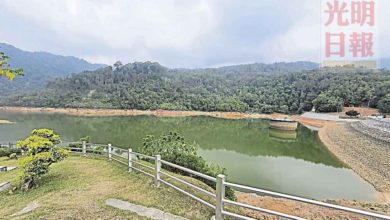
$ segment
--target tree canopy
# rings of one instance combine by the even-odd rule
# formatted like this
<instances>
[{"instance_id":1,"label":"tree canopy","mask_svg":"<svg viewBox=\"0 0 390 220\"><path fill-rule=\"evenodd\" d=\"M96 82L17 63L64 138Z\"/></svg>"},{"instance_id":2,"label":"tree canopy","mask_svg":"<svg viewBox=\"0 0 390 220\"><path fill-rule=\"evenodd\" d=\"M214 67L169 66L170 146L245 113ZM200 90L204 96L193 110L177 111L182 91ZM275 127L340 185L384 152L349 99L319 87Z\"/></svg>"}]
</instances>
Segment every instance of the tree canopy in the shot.
<instances>
[{"instance_id":1,"label":"tree canopy","mask_svg":"<svg viewBox=\"0 0 390 220\"><path fill-rule=\"evenodd\" d=\"M38 180L45 174L49 171L49 166L53 163L59 162L69 155L67 150L60 148L54 146L60 142L60 136L54 133L54 131L49 129L34 129L28 137L23 140L17 141L17 147L22 150L26 154L20 160L20 164L23 169L23 173L21 177L21 189L27 190L34 187L38 185Z\"/></svg>"},{"instance_id":2,"label":"tree canopy","mask_svg":"<svg viewBox=\"0 0 390 220\"><path fill-rule=\"evenodd\" d=\"M9 80L13 80L16 76L23 75L23 70L21 69L9 69L7 62L9 58L9 57L4 54L3 52L0 52L0 77L5 77L9 79Z\"/></svg>"},{"instance_id":3,"label":"tree canopy","mask_svg":"<svg viewBox=\"0 0 390 220\"><path fill-rule=\"evenodd\" d=\"M386 109L385 101L381 101L390 91L390 71L378 70L359 69L350 67L326 68L307 70L289 70L276 64L272 67L259 65L251 66L222 67L215 69L170 69L162 66L157 63L146 62L144 63L132 63L99 69L95 71L82 73L49 82L44 90L34 93L13 96L0 99L1 104L20 106L94 108L110 108L152 110L161 109L176 110L229 111L270 113L275 112L293 114L311 110L314 106L317 111L325 112L341 110L343 106L368 106L377 108L380 103Z\"/></svg>"}]
</instances>

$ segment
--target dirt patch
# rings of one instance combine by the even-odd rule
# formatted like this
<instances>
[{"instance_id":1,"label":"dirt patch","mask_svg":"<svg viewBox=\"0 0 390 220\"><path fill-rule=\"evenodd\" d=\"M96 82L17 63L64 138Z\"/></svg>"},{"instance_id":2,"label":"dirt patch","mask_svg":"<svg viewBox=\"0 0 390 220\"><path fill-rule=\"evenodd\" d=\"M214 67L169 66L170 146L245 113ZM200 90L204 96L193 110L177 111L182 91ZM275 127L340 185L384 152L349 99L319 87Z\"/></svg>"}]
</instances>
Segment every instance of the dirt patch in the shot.
<instances>
[{"instance_id":1,"label":"dirt patch","mask_svg":"<svg viewBox=\"0 0 390 220\"><path fill-rule=\"evenodd\" d=\"M344 107L343 110L343 115L345 115L345 113L351 110L354 110L360 113L360 116L371 116L375 114L378 114L379 113L378 109L362 107Z\"/></svg>"},{"instance_id":2,"label":"dirt patch","mask_svg":"<svg viewBox=\"0 0 390 220\"><path fill-rule=\"evenodd\" d=\"M352 214L328 208L321 207L285 199L279 198L275 198L267 196L259 196L255 194L243 193L236 193L238 201L244 203L259 207L266 209L280 212L286 214L302 217L308 219L369 219L373 218L365 218L364 216ZM327 201L336 204L358 209L362 209L378 213L386 214L386 215L390 214L390 205L388 204L370 203L358 202L346 200L340 200L336 201ZM245 209L241 210L245 212L251 216L260 219L280 219L276 217L271 215L262 214L258 212Z\"/></svg>"},{"instance_id":3,"label":"dirt patch","mask_svg":"<svg viewBox=\"0 0 390 220\"><path fill-rule=\"evenodd\" d=\"M322 128L319 132L319 136L321 140L330 151L347 164L357 173L373 185L378 191L386 193L390 192L390 144L371 138L356 131L350 127L350 124L346 123L332 123Z\"/></svg>"},{"instance_id":4,"label":"dirt patch","mask_svg":"<svg viewBox=\"0 0 390 220\"><path fill-rule=\"evenodd\" d=\"M316 127L321 128L325 126L329 123L331 123L331 122L323 120L320 120L307 118L300 116L292 116L292 120L293 119L297 121L302 124Z\"/></svg>"}]
</instances>

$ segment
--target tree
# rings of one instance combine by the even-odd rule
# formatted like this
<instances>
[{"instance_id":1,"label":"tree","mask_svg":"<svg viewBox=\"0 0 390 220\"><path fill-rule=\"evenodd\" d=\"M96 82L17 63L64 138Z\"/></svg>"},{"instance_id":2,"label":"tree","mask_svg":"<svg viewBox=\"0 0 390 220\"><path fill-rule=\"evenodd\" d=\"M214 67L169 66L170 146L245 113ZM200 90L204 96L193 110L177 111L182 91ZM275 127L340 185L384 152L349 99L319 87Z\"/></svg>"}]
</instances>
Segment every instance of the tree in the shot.
<instances>
[{"instance_id":1,"label":"tree","mask_svg":"<svg viewBox=\"0 0 390 220\"><path fill-rule=\"evenodd\" d=\"M313 102L316 112L334 112L342 110L343 104L342 100L338 97L335 97L327 93L321 93Z\"/></svg>"},{"instance_id":2,"label":"tree","mask_svg":"<svg viewBox=\"0 0 390 220\"><path fill-rule=\"evenodd\" d=\"M195 142L188 142L179 134L175 132L169 132L158 137L151 135L146 136L143 140L143 145L140 150L140 153L147 155L153 156L157 155L161 155L162 159L172 163L203 173L207 175L215 177L219 174L226 174L226 169L216 166L209 165L202 157L197 154L198 146ZM235 199L233 190L227 187L226 191L226 195L228 198ZM188 175L188 173L175 169L169 166L164 166L164 168L170 170L180 172L184 175ZM215 188L216 187L214 182L206 180L200 178L204 182L209 185ZM200 179L199 178L198 176L193 175L192 177Z\"/></svg>"},{"instance_id":3,"label":"tree","mask_svg":"<svg viewBox=\"0 0 390 220\"><path fill-rule=\"evenodd\" d=\"M385 96L380 100L379 99L378 105L378 109L381 111L379 112L386 113L390 113L390 94L388 94Z\"/></svg>"},{"instance_id":4,"label":"tree","mask_svg":"<svg viewBox=\"0 0 390 220\"><path fill-rule=\"evenodd\" d=\"M21 69L17 69L13 70L8 68L9 67L7 63L7 62L9 58L10 57L6 56L3 52L0 52L0 77L6 77L10 80L12 80L17 76L23 75L23 70Z\"/></svg>"},{"instance_id":5,"label":"tree","mask_svg":"<svg viewBox=\"0 0 390 220\"><path fill-rule=\"evenodd\" d=\"M117 61L117 62L113 64L115 70L116 69L117 69L121 67L122 65L123 67L123 65L121 61Z\"/></svg>"},{"instance_id":6,"label":"tree","mask_svg":"<svg viewBox=\"0 0 390 220\"><path fill-rule=\"evenodd\" d=\"M21 189L26 190L30 189L37 186L38 180L45 174L49 171L49 166L52 164L60 161L67 157L68 151L64 149L54 146L60 142L60 136L54 133L54 131L49 129L35 129L31 132L30 136L23 140L17 141L17 147L27 154L20 159L20 164L23 169L23 173L21 177L21 181L20 185Z\"/></svg>"}]
</instances>

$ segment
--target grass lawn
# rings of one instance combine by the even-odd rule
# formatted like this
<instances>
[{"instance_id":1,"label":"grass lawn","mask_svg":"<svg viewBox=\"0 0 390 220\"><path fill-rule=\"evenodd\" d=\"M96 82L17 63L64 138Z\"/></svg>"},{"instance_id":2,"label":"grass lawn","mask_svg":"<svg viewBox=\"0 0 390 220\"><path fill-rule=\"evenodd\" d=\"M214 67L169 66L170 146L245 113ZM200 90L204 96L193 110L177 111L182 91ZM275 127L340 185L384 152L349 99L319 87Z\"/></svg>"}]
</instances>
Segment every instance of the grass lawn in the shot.
<instances>
[{"instance_id":1,"label":"grass lawn","mask_svg":"<svg viewBox=\"0 0 390 220\"><path fill-rule=\"evenodd\" d=\"M208 219L214 214L212 210L190 198L172 189L165 186L158 188L153 187L153 178L136 172L127 173L126 166L113 162L109 162L104 159L88 158L84 158L76 156L71 156L61 162L52 165L49 173L40 180L39 187L31 190L27 192L17 191L12 194L5 192L0 193L0 218L6 218L22 209L29 203L35 201L39 204L38 208L30 213L18 217L18 219L35 219L39 218L50 219L110 219L114 218L119 219L143 219L135 214L110 207L105 205L105 200L109 198L115 198L141 205L157 208L166 212L191 219ZM9 172L0 173L0 182L10 181L16 187L19 180L20 168ZM17 161L2 157L0 160L0 165L17 165Z\"/></svg>"}]
</instances>

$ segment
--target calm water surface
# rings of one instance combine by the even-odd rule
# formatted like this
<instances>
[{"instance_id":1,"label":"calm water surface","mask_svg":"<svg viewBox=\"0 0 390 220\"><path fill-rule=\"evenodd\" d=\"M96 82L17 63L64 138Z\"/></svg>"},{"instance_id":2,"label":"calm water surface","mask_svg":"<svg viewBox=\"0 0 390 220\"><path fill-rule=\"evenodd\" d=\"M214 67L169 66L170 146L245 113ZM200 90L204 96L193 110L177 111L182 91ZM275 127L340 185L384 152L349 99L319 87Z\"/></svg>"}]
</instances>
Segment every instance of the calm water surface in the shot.
<instances>
[{"instance_id":1,"label":"calm water surface","mask_svg":"<svg viewBox=\"0 0 390 220\"><path fill-rule=\"evenodd\" d=\"M195 140L200 146L199 153L208 161L227 168L229 181L295 195L318 199L340 199L375 200L375 192L374 188L341 162L323 146L317 137L317 133L302 126L295 132L286 133L275 130L269 130L267 120L248 119L244 120L230 120L205 117L165 118L150 116L119 117L77 117L60 114L38 113L18 113L0 112L0 119L5 119L17 123L0 125L0 142L13 141L26 137L32 129L45 127L53 129L61 135L63 141L74 141L89 135L94 143L111 143L115 146L126 148L130 147L136 150L142 143L142 138L149 134L158 135L168 131L177 131L185 136L186 140Z\"/></svg>"}]
</instances>

